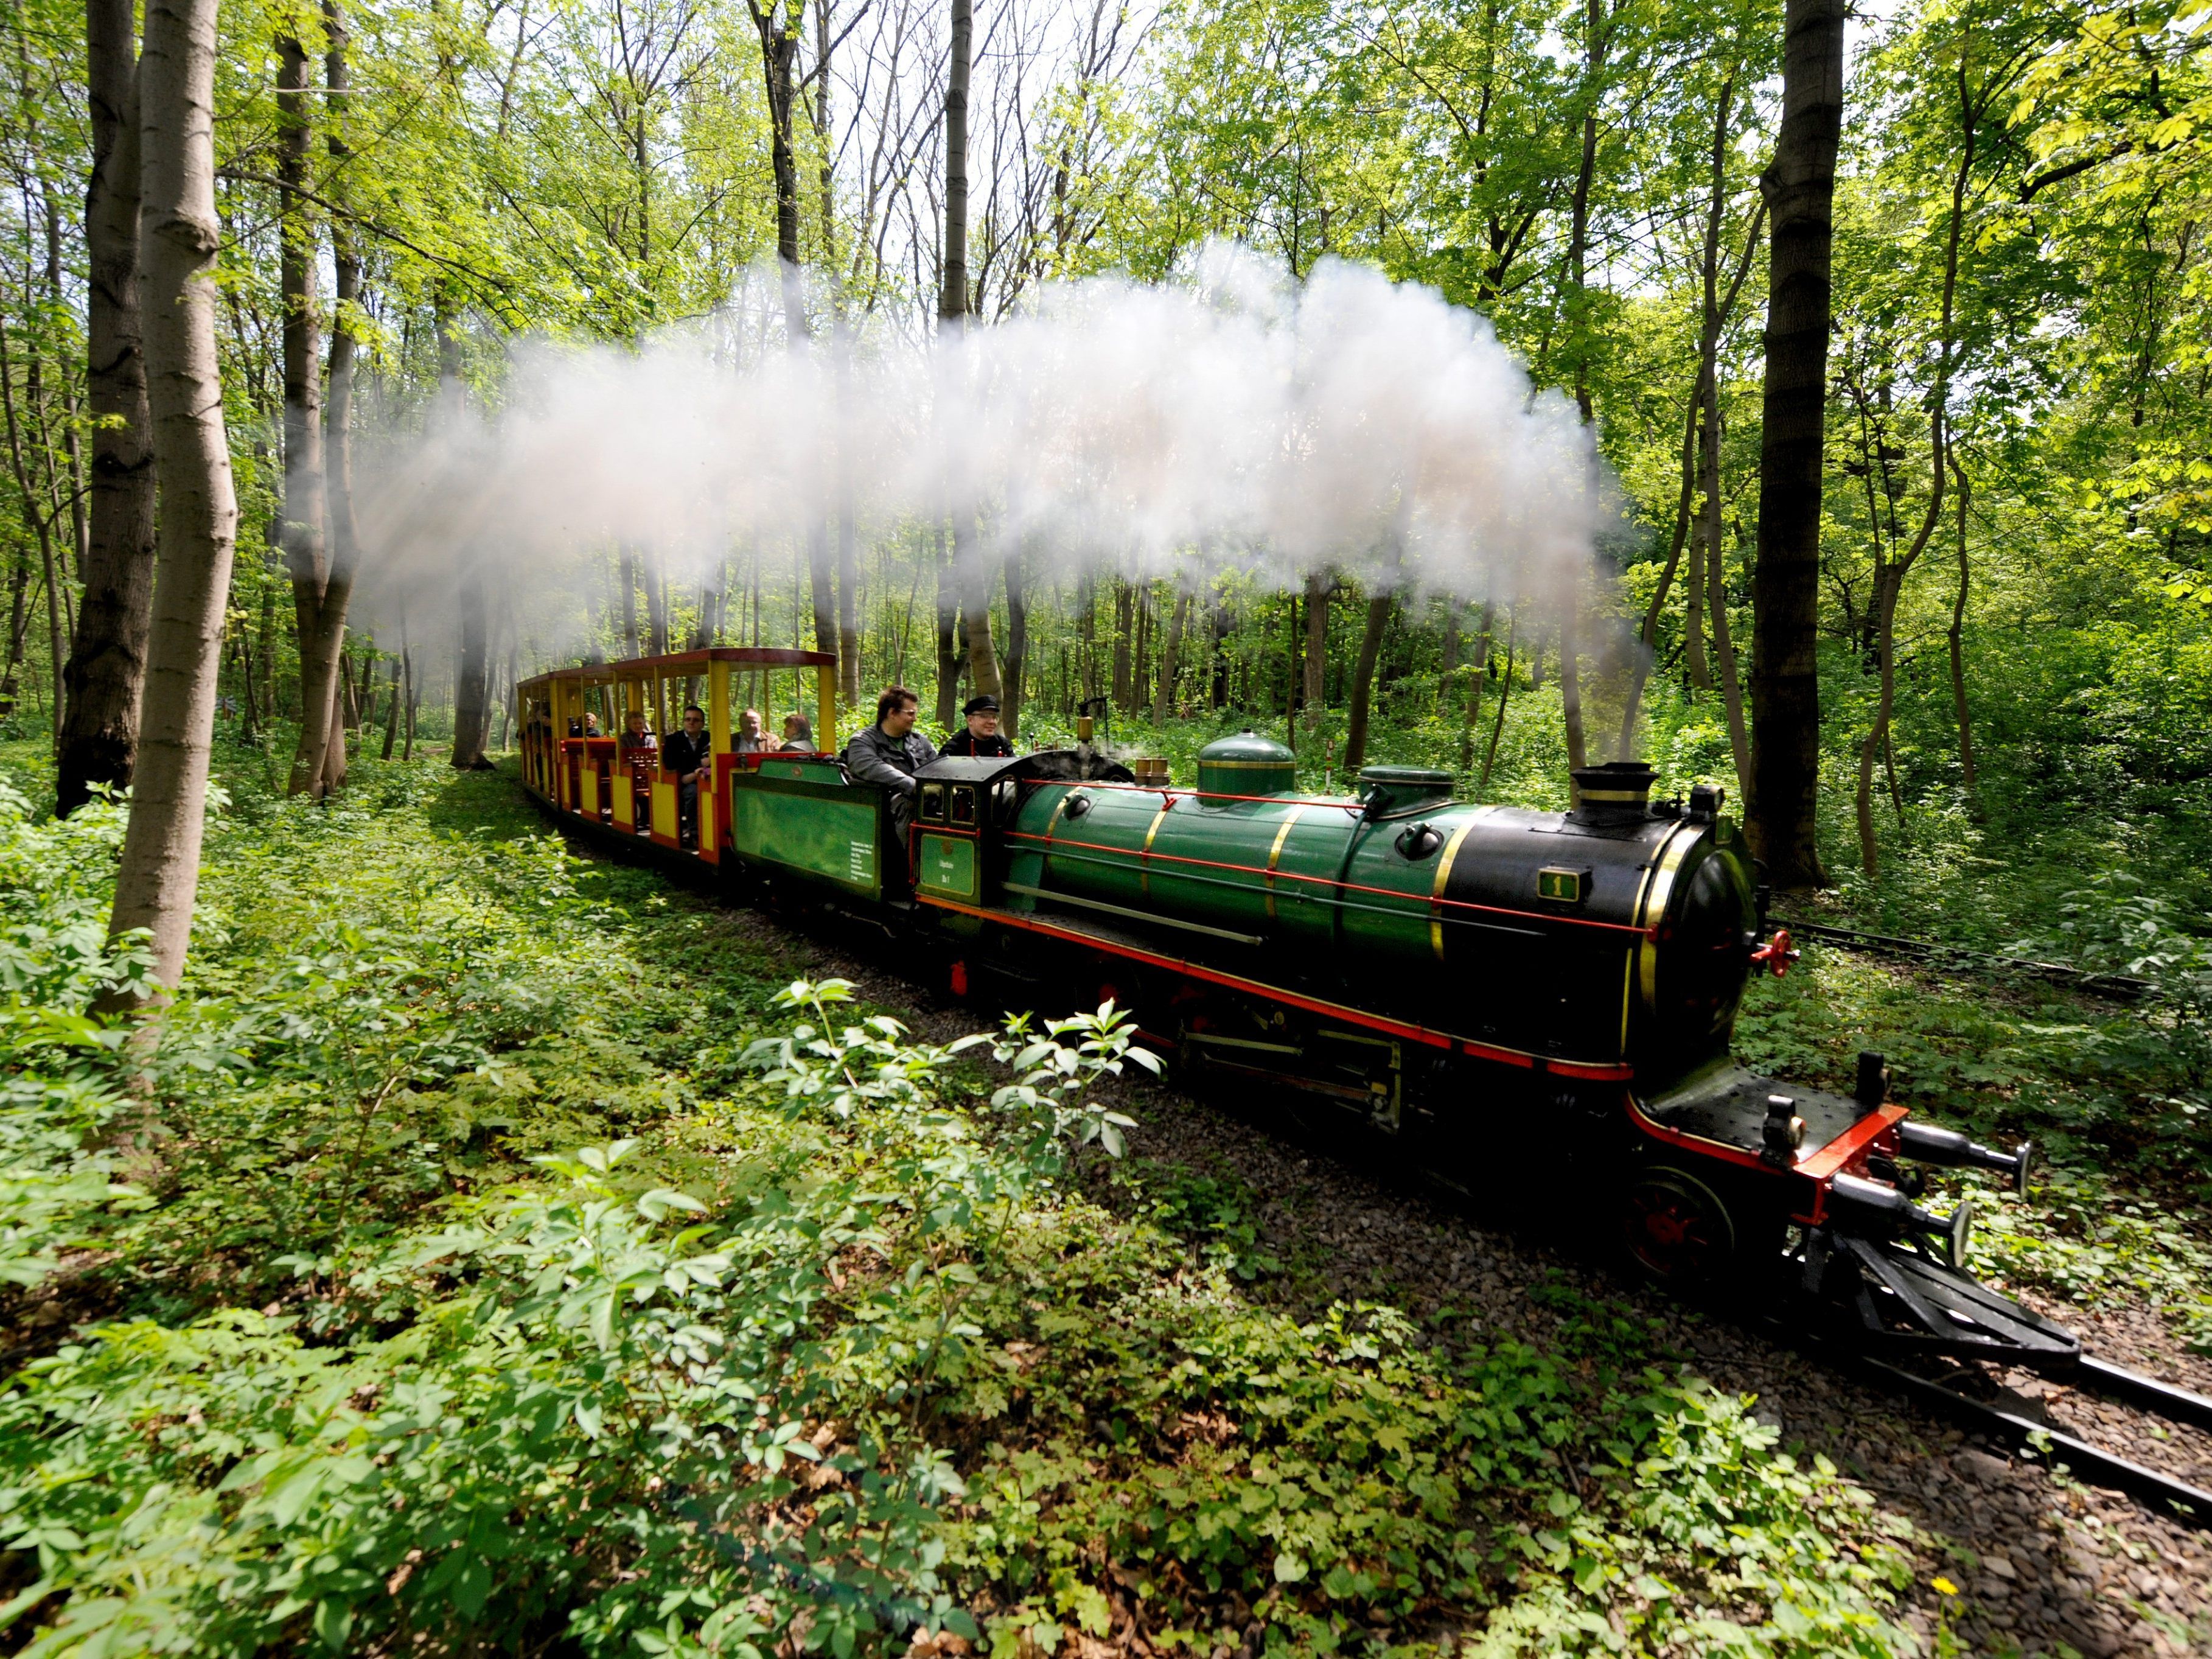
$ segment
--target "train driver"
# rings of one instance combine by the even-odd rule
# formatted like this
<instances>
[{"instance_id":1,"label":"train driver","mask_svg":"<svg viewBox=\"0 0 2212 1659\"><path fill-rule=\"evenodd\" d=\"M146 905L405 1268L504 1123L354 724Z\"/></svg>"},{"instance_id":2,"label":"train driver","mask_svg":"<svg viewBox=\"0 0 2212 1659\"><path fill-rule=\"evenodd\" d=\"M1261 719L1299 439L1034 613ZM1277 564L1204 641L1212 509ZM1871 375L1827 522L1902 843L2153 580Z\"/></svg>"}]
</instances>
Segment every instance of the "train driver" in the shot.
<instances>
[{"instance_id":1,"label":"train driver","mask_svg":"<svg viewBox=\"0 0 2212 1659\"><path fill-rule=\"evenodd\" d=\"M939 751L945 756L996 757L1012 757L1015 752L1010 741L999 732L1000 704L994 696L984 694L970 698L963 708L967 724L964 730L952 734Z\"/></svg>"},{"instance_id":2,"label":"train driver","mask_svg":"<svg viewBox=\"0 0 2212 1659\"><path fill-rule=\"evenodd\" d=\"M902 840L913 817L917 770L937 757L930 743L913 730L918 712L918 696L908 688L896 685L886 689L878 698L876 724L854 736L846 747L843 758L853 779L884 787L890 793L895 826Z\"/></svg>"}]
</instances>

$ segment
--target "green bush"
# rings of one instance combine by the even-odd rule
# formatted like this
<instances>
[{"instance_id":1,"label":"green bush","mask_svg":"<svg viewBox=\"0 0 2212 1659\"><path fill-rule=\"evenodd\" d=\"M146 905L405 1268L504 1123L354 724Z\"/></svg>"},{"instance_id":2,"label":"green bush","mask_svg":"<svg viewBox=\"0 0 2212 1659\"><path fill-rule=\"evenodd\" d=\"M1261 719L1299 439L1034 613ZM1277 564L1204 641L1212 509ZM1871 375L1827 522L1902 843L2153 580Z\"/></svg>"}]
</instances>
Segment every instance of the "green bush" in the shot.
<instances>
[{"instance_id":1,"label":"green bush","mask_svg":"<svg viewBox=\"0 0 2212 1659\"><path fill-rule=\"evenodd\" d=\"M1291 1316L1264 1295L1282 1268L1233 1181L1170 1166L1115 1164L1136 1125L1097 1103L1097 1083L1147 1061L1115 1010L932 1046L833 983L788 982L772 945L636 872L580 864L527 829L500 780L362 765L342 801L290 802L248 779L215 828L192 969L141 1085L125 1090L119 1032L84 1013L92 988L138 961L99 936L116 817L98 807L58 827L0 808L0 902L21 976L5 1025L6 1244L18 1293L56 1310L0 1390L0 1622L20 1652L564 1650L603 1654L956 1651L963 1642L1025 1659L1134 1632L1158 1645L1322 1653L1441 1640L1545 1653L1691 1647L1796 1655L1893 1651L1900 1559L1855 1486L1782 1457L1741 1401L1648 1367L1654 1334L1613 1309L1577 1309L1558 1349L1454 1346L1386 1305Z\"/></svg>"}]
</instances>

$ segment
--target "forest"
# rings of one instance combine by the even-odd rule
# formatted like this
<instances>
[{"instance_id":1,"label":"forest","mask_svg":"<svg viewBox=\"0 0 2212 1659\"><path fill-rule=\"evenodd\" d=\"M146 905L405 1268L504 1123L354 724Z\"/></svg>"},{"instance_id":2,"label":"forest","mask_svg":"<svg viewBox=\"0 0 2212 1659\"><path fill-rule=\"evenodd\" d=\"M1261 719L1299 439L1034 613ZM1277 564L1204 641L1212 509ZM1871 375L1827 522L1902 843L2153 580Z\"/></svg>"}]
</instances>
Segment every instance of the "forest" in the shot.
<instances>
[{"instance_id":1,"label":"forest","mask_svg":"<svg viewBox=\"0 0 2212 1659\"><path fill-rule=\"evenodd\" d=\"M1821 1379L1807 1358L1595 1263L1571 1217L1469 1214L1374 1158L1271 1138L1266 1109L1166 1089L1129 1014L955 1006L836 943L722 910L562 842L517 788L529 676L718 645L834 652L842 741L903 685L938 742L987 694L1021 750L1064 746L1083 717L1188 783L1205 744L1249 730L1287 744L1305 789L1346 790L1370 763L1438 769L1461 799L1565 811L1583 765L1646 759L1664 797L1719 785L1804 952L1794 975L1753 982L1735 1042L1775 1077L1836 1089L1878 1048L1916 1114L2040 1151L2025 1193L1973 1175L1975 1271L2166 1379L2212 1395L2212 15L2208 0L17 0L0 154L0 1652L1189 1655L1502 1653L2168 1655L2212 1647L2212 1564L2200 1532ZM2159 1433L2154 1453L2212 1488L2212 1436ZM770 716L801 707L796 678L756 675L738 695Z\"/></svg>"}]
</instances>

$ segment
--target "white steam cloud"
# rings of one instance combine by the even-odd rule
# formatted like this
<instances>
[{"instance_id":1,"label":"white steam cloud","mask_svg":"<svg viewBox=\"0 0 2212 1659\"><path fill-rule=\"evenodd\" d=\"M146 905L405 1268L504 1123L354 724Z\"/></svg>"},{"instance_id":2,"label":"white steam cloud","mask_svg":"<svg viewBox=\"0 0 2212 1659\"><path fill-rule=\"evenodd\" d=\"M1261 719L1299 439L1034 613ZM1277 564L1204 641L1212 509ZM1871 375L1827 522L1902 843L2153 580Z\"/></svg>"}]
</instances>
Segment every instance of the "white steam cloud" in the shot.
<instances>
[{"instance_id":1,"label":"white steam cloud","mask_svg":"<svg viewBox=\"0 0 2212 1659\"><path fill-rule=\"evenodd\" d=\"M516 353L504 410L483 420L454 418L391 450L359 489L367 620L390 620L404 603L422 626L442 611L458 574L472 567L543 595L617 544L644 553L680 581L755 550L780 571L847 498L864 542L965 515L975 559L1024 550L1035 581L1082 568L1194 580L1233 566L1285 586L1331 566L1368 584L1499 600L1554 596L1569 588L1614 512L1614 501L1573 408L1557 394L1538 394L1483 319L1425 289L1337 263L1292 287L1240 251L1211 251L1192 284L1157 288L1100 279L1044 289L1030 313L928 350L767 350L742 368L718 367L696 337L667 337L637 352L531 344Z\"/></svg>"}]
</instances>

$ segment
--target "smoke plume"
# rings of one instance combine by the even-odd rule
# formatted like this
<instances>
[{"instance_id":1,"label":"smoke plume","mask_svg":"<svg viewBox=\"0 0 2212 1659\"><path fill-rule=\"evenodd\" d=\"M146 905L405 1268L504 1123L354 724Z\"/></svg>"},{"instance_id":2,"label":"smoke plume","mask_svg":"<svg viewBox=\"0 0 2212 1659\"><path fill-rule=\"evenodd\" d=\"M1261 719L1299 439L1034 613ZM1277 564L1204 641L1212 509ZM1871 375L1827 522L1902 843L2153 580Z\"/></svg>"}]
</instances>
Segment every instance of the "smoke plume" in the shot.
<instances>
[{"instance_id":1,"label":"smoke plume","mask_svg":"<svg viewBox=\"0 0 2212 1659\"><path fill-rule=\"evenodd\" d=\"M1035 581L1085 568L1197 581L1233 567L1285 586L1329 567L1368 585L1507 601L1565 592L1615 511L1588 434L1562 397L1537 392L1484 320L1425 289L1333 262L1298 285L1267 272L1249 252L1212 249L1189 283L1158 287L1103 278L1043 288L1025 315L918 349L860 339L758 347L739 363L702 331L675 331L635 351L528 343L514 350L500 410L434 411L422 435L386 443L360 487L365 620L439 617L459 573L471 567L527 598L544 645L581 621L574 578L617 544L647 556L678 581L755 556L780 573L844 504L865 543L957 521L975 560L1023 550Z\"/></svg>"}]
</instances>

